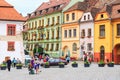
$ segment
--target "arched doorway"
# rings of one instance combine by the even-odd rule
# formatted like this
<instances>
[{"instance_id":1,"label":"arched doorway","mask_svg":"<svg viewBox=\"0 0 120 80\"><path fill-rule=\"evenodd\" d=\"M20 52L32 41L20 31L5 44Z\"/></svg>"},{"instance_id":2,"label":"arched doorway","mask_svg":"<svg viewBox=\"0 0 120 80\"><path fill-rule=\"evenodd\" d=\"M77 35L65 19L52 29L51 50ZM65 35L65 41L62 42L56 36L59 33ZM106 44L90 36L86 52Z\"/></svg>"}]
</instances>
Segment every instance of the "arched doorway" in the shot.
<instances>
[{"instance_id":1,"label":"arched doorway","mask_svg":"<svg viewBox=\"0 0 120 80\"><path fill-rule=\"evenodd\" d=\"M114 47L114 51L113 55L114 57L113 56L115 64L120 64L120 44L118 44Z\"/></svg>"},{"instance_id":2,"label":"arched doorway","mask_svg":"<svg viewBox=\"0 0 120 80\"><path fill-rule=\"evenodd\" d=\"M100 49L100 60L104 61L104 60L105 56L104 58L105 54L105 51L104 46L101 46Z\"/></svg>"},{"instance_id":3,"label":"arched doorway","mask_svg":"<svg viewBox=\"0 0 120 80\"><path fill-rule=\"evenodd\" d=\"M66 55L70 56L70 52L68 46L66 46L63 48L64 58Z\"/></svg>"}]
</instances>

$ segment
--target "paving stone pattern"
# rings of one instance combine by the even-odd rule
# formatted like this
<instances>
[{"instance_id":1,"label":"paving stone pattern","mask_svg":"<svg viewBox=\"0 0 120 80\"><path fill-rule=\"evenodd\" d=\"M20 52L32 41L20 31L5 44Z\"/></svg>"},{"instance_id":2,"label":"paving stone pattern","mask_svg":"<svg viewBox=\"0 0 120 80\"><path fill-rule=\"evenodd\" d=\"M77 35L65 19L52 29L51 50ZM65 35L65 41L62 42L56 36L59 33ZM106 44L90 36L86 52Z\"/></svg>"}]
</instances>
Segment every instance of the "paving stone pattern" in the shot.
<instances>
[{"instance_id":1,"label":"paving stone pattern","mask_svg":"<svg viewBox=\"0 0 120 80\"><path fill-rule=\"evenodd\" d=\"M71 63L66 66L65 67L65 68L54 67L46 68L41 68L41 71L43 71L37 74L31 75L30 76L27 68L25 68L21 69L23 70L18 70L14 68L13 67L9 73L6 69L5 71L1 70L0 71L0 80L120 80L120 65L115 65L112 69L111 67L107 67L107 65L104 67L97 67L99 66L95 63L93 63L89 66L91 67L86 68L83 66L83 62L77 62L79 63L78 68L72 68Z\"/></svg>"}]
</instances>

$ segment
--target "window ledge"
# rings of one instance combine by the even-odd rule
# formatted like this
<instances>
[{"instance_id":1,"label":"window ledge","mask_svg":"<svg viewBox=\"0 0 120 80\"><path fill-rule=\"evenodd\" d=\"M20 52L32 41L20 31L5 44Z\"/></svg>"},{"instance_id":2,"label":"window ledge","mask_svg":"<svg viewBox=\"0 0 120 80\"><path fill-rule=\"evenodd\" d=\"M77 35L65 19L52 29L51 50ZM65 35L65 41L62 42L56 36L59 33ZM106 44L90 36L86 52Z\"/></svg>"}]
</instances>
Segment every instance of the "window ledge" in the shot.
<instances>
[{"instance_id":1,"label":"window ledge","mask_svg":"<svg viewBox=\"0 0 120 80\"><path fill-rule=\"evenodd\" d=\"M101 39L105 39L105 36L100 36L99 38Z\"/></svg>"},{"instance_id":2,"label":"window ledge","mask_svg":"<svg viewBox=\"0 0 120 80\"><path fill-rule=\"evenodd\" d=\"M120 38L120 36L116 36L116 38Z\"/></svg>"}]
</instances>

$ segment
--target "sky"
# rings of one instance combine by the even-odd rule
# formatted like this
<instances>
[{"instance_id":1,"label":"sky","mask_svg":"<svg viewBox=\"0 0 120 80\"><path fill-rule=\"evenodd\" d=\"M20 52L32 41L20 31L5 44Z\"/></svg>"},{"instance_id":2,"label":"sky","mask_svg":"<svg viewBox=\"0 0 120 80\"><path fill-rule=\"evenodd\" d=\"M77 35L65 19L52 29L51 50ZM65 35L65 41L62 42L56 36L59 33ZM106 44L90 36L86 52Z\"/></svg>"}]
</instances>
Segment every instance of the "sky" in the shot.
<instances>
[{"instance_id":1,"label":"sky","mask_svg":"<svg viewBox=\"0 0 120 80\"><path fill-rule=\"evenodd\" d=\"M50 0L6 0L9 4L13 5L16 10L24 16L25 16L29 13L31 13L35 11L43 2L46 2Z\"/></svg>"}]
</instances>

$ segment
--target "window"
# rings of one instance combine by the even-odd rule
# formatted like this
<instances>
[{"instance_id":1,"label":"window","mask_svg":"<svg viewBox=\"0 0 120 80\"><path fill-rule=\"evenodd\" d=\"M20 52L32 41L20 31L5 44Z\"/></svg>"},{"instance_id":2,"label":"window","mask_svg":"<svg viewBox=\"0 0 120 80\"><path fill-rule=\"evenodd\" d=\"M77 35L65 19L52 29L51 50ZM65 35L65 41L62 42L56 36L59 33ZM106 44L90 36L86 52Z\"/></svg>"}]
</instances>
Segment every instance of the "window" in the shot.
<instances>
[{"instance_id":1,"label":"window","mask_svg":"<svg viewBox=\"0 0 120 80\"><path fill-rule=\"evenodd\" d=\"M59 24L60 20L60 16L57 16L57 24Z\"/></svg>"},{"instance_id":2,"label":"window","mask_svg":"<svg viewBox=\"0 0 120 80\"><path fill-rule=\"evenodd\" d=\"M54 44L51 44L51 48L50 51L52 51L54 47Z\"/></svg>"},{"instance_id":3,"label":"window","mask_svg":"<svg viewBox=\"0 0 120 80\"><path fill-rule=\"evenodd\" d=\"M58 29L56 33L57 33L56 39L60 38L59 37L59 30L60 30L58 26Z\"/></svg>"},{"instance_id":4,"label":"window","mask_svg":"<svg viewBox=\"0 0 120 80\"><path fill-rule=\"evenodd\" d=\"M83 29L81 33L81 37L85 37L85 30Z\"/></svg>"},{"instance_id":5,"label":"window","mask_svg":"<svg viewBox=\"0 0 120 80\"><path fill-rule=\"evenodd\" d=\"M73 37L76 37L76 29L73 29Z\"/></svg>"},{"instance_id":6,"label":"window","mask_svg":"<svg viewBox=\"0 0 120 80\"><path fill-rule=\"evenodd\" d=\"M93 44L89 43L87 45L87 50L90 51L92 50L92 45Z\"/></svg>"},{"instance_id":7,"label":"window","mask_svg":"<svg viewBox=\"0 0 120 80\"><path fill-rule=\"evenodd\" d=\"M47 52L49 48L49 44L47 44L46 46L46 50Z\"/></svg>"},{"instance_id":8,"label":"window","mask_svg":"<svg viewBox=\"0 0 120 80\"><path fill-rule=\"evenodd\" d=\"M90 15L88 15L88 21L90 19Z\"/></svg>"},{"instance_id":9,"label":"window","mask_svg":"<svg viewBox=\"0 0 120 80\"><path fill-rule=\"evenodd\" d=\"M66 21L69 21L69 14L66 14Z\"/></svg>"},{"instance_id":10,"label":"window","mask_svg":"<svg viewBox=\"0 0 120 80\"><path fill-rule=\"evenodd\" d=\"M41 20L39 20L39 26L41 26Z\"/></svg>"},{"instance_id":11,"label":"window","mask_svg":"<svg viewBox=\"0 0 120 80\"><path fill-rule=\"evenodd\" d=\"M54 31L52 31L52 39L54 39Z\"/></svg>"},{"instance_id":12,"label":"window","mask_svg":"<svg viewBox=\"0 0 120 80\"><path fill-rule=\"evenodd\" d=\"M84 20L86 20L86 16L84 16Z\"/></svg>"},{"instance_id":13,"label":"window","mask_svg":"<svg viewBox=\"0 0 120 80\"><path fill-rule=\"evenodd\" d=\"M44 19L42 19L42 26L44 26Z\"/></svg>"},{"instance_id":14,"label":"window","mask_svg":"<svg viewBox=\"0 0 120 80\"><path fill-rule=\"evenodd\" d=\"M34 26L34 22L32 22L32 29Z\"/></svg>"},{"instance_id":15,"label":"window","mask_svg":"<svg viewBox=\"0 0 120 80\"><path fill-rule=\"evenodd\" d=\"M15 51L14 44L14 42L8 42L8 51Z\"/></svg>"},{"instance_id":16,"label":"window","mask_svg":"<svg viewBox=\"0 0 120 80\"><path fill-rule=\"evenodd\" d=\"M88 29L88 37L91 37L91 29Z\"/></svg>"},{"instance_id":17,"label":"window","mask_svg":"<svg viewBox=\"0 0 120 80\"><path fill-rule=\"evenodd\" d=\"M64 37L67 38L67 30L64 30Z\"/></svg>"},{"instance_id":18,"label":"window","mask_svg":"<svg viewBox=\"0 0 120 80\"><path fill-rule=\"evenodd\" d=\"M105 25L100 25L100 37L105 37Z\"/></svg>"},{"instance_id":19,"label":"window","mask_svg":"<svg viewBox=\"0 0 120 80\"><path fill-rule=\"evenodd\" d=\"M52 27L54 25L54 21L55 21L53 16L52 19Z\"/></svg>"},{"instance_id":20,"label":"window","mask_svg":"<svg viewBox=\"0 0 120 80\"><path fill-rule=\"evenodd\" d=\"M103 14L101 14L101 18L103 18Z\"/></svg>"},{"instance_id":21,"label":"window","mask_svg":"<svg viewBox=\"0 0 120 80\"><path fill-rule=\"evenodd\" d=\"M59 48L59 44L57 42L56 46L56 50L57 52Z\"/></svg>"},{"instance_id":22,"label":"window","mask_svg":"<svg viewBox=\"0 0 120 80\"><path fill-rule=\"evenodd\" d=\"M118 13L120 13L120 9L116 11L118 11Z\"/></svg>"},{"instance_id":23,"label":"window","mask_svg":"<svg viewBox=\"0 0 120 80\"><path fill-rule=\"evenodd\" d=\"M117 24L117 36L120 36L120 24Z\"/></svg>"},{"instance_id":24,"label":"window","mask_svg":"<svg viewBox=\"0 0 120 80\"><path fill-rule=\"evenodd\" d=\"M72 13L72 20L75 20L75 13Z\"/></svg>"},{"instance_id":25,"label":"window","mask_svg":"<svg viewBox=\"0 0 120 80\"><path fill-rule=\"evenodd\" d=\"M69 30L69 37L73 36L72 35L71 30Z\"/></svg>"},{"instance_id":26,"label":"window","mask_svg":"<svg viewBox=\"0 0 120 80\"><path fill-rule=\"evenodd\" d=\"M7 35L10 36L15 36L16 32L16 25L10 24L8 24L7 27Z\"/></svg>"},{"instance_id":27,"label":"window","mask_svg":"<svg viewBox=\"0 0 120 80\"><path fill-rule=\"evenodd\" d=\"M48 18L48 25L50 25L50 18Z\"/></svg>"},{"instance_id":28,"label":"window","mask_svg":"<svg viewBox=\"0 0 120 80\"><path fill-rule=\"evenodd\" d=\"M42 10L40 10L39 13L42 14Z\"/></svg>"},{"instance_id":29,"label":"window","mask_svg":"<svg viewBox=\"0 0 120 80\"><path fill-rule=\"evenodd\" d=\"M77 44L75 43L73 43L73 51L77 51Z\"/></svg>"},{"instance_id":30,"label":"window","mask_svg":"<svg viewBox=\"0 0 120 80\"><path fill-rule=\"evenodd\" d=\"M35 21L35 29L37 26L37 21Z\"/></svg>"},{"instance_id":31,"label":"window","mask_svg":"<svg viewBox=\"0 0 120 80\"><path fill-rule=\"evenodd\" d=\"M46 14L48 12L49 8L47 8L46 10Z\"/></svg>"},{"instance_id":32,"label":"window","mask_svg":"<svg viewBox=\"0 0 120 80\"><path fill-rule=\"evenodd\" d=\"M49 39L49 30L47 33L47 39Z\"/></svg>"}]
</instances>

